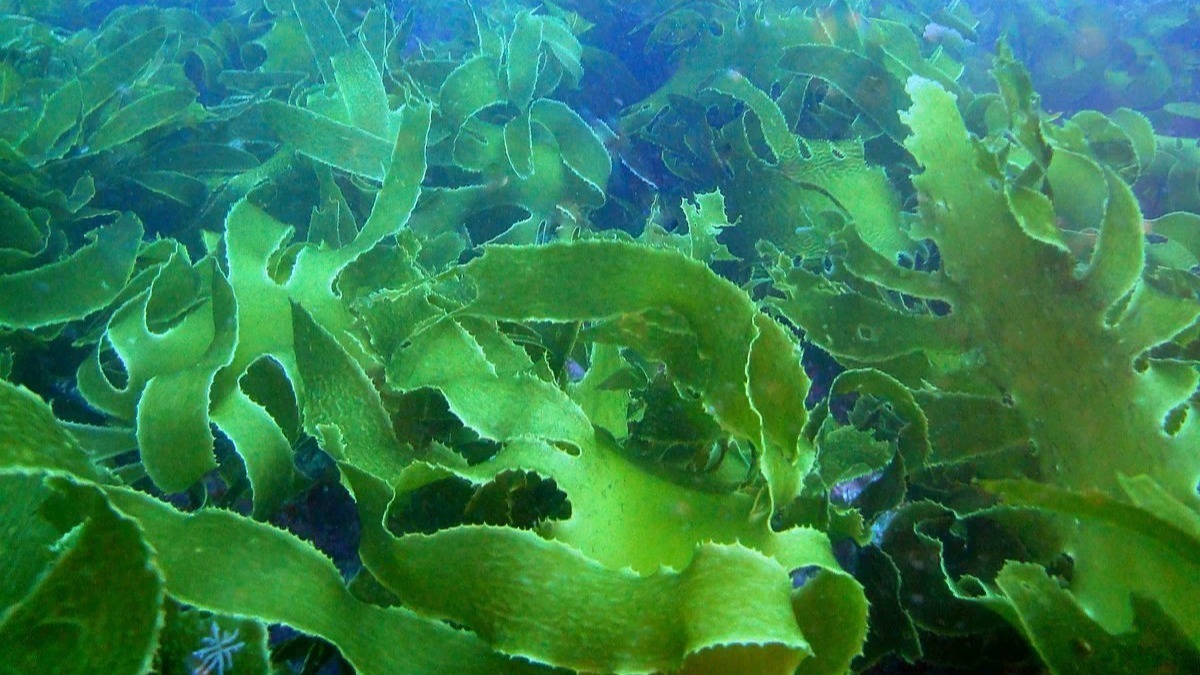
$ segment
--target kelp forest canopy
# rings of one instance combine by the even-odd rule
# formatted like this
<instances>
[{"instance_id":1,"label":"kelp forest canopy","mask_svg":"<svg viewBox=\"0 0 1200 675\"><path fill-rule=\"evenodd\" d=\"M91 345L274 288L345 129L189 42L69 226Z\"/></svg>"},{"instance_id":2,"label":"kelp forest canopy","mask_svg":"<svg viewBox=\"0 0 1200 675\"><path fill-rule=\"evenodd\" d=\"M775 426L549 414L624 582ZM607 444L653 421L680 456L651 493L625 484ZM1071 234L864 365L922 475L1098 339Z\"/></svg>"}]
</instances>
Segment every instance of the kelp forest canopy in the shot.
<instances>
[{"instance_id":1,"label":"kelp forest canopy","mask_svg":"<svg viewBox=\"0 0 1200 675\"><path fill-rule=\"evenodd\" d=\"M347 0L0 0L0 671L19 673L905 673L1200 673L1200 11L1193 2L736 0L418 1Z\"/></svg>"}]
</instances>

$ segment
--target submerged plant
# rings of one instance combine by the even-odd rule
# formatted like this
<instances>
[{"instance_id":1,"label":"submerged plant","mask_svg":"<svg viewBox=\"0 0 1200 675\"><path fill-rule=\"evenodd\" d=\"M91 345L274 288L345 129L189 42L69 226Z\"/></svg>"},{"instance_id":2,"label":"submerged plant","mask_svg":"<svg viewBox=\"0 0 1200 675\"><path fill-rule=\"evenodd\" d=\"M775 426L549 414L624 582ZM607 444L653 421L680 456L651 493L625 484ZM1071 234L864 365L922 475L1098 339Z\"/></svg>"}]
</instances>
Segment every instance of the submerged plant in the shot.
<instances>
[{"instance_id":1,"label":"submerged plant","mask_svg":"<svg viewBox=\"0 0 1200 675\"><path fill-rule=\"evenodd\" d=\"M115 10L100 30L65 41L29 16L0 16L0 188L0 543L0 663L15 672L315 672L336 659L362 673L530 672L845 673L905 659L974 669L1036 667L1058 672L1190 672L1200 670L1197 414L1200 222L1190 142L1160 138L1139 111L1044 113L1030 76L1002 44L992 66L995 92L974 91L976 20L962 3L898 3L873 13L869 3L652 3L618 14L609 3L466 4L432 23L373 1L245 1L197 11L149 6ZM645 52L669 59L659 80L611 91ZM346 507L332 536L312 535L313 503ZM928 39L931 25L954 29L963 43Z\"/></svg>"}]
</instances>

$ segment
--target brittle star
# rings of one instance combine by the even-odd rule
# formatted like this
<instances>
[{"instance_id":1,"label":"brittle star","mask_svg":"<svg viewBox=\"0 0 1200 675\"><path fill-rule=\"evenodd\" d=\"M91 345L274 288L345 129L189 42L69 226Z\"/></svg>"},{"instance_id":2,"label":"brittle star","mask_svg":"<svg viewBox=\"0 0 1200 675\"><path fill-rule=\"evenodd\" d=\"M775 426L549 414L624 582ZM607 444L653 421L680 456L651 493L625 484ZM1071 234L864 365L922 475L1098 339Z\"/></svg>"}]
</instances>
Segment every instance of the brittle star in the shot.
<instances>
[{"instance_id":1,"label":"brittle star","mask_svg":"<svg viewBox=\"0 0 1200 675\"><path fill-rule=\"evenodd\" d=\"M193 675L225 675L227 668L232 669L234 654L245 646L243 642L237 639L239 630L235 629L230 633L226 633L218 627L215 621L211 624L211 631L210 635L201 639L202 648L192 652L192 657L198 660L199 664L193 669Z\"/></svg>"}]
</instances>

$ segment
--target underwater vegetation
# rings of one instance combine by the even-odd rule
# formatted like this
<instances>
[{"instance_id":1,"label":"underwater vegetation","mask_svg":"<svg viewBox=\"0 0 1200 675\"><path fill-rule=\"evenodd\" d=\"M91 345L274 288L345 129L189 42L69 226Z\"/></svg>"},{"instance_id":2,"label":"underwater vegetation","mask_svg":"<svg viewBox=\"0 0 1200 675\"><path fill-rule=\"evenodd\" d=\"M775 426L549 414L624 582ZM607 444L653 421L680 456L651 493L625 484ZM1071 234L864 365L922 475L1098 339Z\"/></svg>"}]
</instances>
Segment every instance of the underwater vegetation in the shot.
<instances>
[{"instance_id":1,"label":"underwater vegetation","mask_svg":"<svg viewBox=\"0 0 1200 675\"><path fill-rule=\"evenodd\" d=\"M782 673L911 672L1200 673L1200 196L1198 11L1186 2L1130 3L1125 17L1098 15L1084 2L984 3L728 0L504 2L0 0L0 673Z\"/></svg>"}]
</instances>

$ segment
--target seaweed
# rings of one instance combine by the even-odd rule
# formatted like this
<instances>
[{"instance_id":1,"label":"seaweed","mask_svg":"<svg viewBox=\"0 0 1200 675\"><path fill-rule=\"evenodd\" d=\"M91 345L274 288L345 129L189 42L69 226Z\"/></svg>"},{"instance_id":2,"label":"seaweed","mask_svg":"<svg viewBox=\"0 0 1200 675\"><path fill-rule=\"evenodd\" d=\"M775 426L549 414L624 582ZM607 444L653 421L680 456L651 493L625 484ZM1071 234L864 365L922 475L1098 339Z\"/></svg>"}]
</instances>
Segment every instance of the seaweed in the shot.
<instances>
[{"instance_id":1,"label":"seaweed","mask_svg":"<svg viewBox=\"0 0 1200 675\"><path fill-rule=\"evenodd\" d=\"M243 0L212 5L0 2L0 542L0 660L13 672L558 672L841 673L941 666L967 671L1190 672L1200 669L1200 510L1196 396L1200 198L1194 130L1194 9L1172 2L1141 8L1127 35L1077 3L1021 3L1006 17L930 2L450 3L401 11L377 1ZM982 44L1009 20L1020 22L990 54Z\"/></svg>"}]
</instances>

